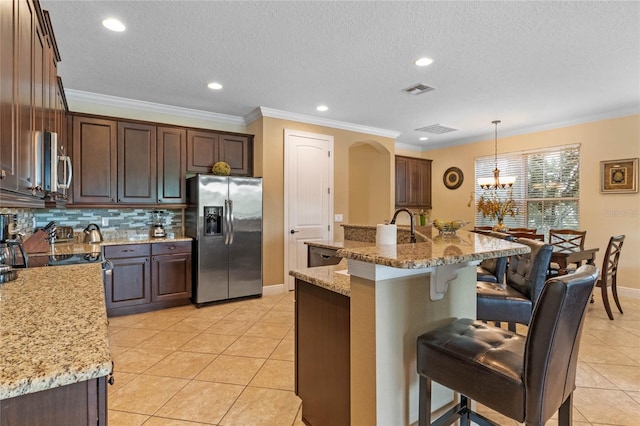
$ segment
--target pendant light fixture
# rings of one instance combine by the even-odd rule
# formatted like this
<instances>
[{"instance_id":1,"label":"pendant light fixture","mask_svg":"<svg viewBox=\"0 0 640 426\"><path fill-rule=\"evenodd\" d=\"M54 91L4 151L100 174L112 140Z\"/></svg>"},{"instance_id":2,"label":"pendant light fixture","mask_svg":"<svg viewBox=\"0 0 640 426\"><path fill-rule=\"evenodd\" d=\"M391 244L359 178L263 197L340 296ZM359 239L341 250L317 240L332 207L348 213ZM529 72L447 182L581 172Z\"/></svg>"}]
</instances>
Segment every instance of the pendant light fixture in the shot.
<instances>
[{"instance_id":1,"label":"pendant light fixture","mask_svg":"<svg viewBox=\"0 0 640 426\"><path fill-rule=\"evenodd\" d=\"M491 121L495 126L495 137L494 160L495 168L493 172L495 177L491 178L479 178L478 183L481 188L485 190L490 190L511 188L516 180L516 176L509 176L500 178L500 172L497 165L497 125L502 121L498 120Z\"/></svg>"}]
</instances>

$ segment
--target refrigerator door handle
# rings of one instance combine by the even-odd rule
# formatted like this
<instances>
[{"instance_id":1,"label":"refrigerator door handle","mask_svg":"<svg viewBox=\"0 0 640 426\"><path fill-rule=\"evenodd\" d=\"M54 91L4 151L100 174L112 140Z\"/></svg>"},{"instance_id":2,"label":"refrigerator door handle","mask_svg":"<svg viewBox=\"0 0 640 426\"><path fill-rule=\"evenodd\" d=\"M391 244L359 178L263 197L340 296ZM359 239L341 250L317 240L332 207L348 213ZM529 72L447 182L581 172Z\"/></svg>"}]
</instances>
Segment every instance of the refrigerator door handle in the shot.
<instances>
[{"instance_id":1,"label":"refrigerator door handle","mask_svg":"<svg viewBox=\"0 0 640 426\"><path fill-rule=\"evenodd\" d=\"M229 212L229 204L228 199L225 199L224 216L224 225L225 245L229 244L230 237L230 233Z\"/></svg>"},{"instance_id":2,"label":"refrigerator door handle","mask_svg":"<svg viewBox=\"0 0 640 426\"><path fill-rule=\"evenodd\" d=\"M233 206L233 202L232 200L228 200L229 206L229 215L230 229L230 233L229 244L233 244L234 234L234 221Z\"/></svg>"}]
</instances>

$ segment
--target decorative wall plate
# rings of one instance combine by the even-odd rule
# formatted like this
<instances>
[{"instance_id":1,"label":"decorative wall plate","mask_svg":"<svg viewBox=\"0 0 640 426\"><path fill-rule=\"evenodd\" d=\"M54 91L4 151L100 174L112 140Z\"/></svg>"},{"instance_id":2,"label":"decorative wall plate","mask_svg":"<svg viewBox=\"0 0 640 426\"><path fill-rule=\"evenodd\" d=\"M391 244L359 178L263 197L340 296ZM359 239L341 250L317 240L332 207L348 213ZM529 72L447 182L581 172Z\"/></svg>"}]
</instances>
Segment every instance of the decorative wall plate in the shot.
<instances>
[{"instance_id":1,"label":"decorative wall plate","mask_svg":"<svg viewBox=\"0 0 640 426\"><path fill-rule=\"evenodd\" d=\"M462 170L456 167L450 167L444 172L443 179L444 184L447 188L452 190L456 189L462 185L464 178Z\"/></svg>"}]
</instances>

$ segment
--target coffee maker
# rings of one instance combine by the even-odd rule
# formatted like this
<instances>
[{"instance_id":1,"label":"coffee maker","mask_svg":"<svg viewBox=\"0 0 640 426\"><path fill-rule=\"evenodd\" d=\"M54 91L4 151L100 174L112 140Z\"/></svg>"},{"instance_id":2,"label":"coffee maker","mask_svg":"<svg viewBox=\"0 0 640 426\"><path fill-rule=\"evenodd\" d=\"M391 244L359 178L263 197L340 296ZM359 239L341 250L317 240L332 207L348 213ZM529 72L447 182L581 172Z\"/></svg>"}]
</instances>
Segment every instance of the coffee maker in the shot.
<instances>
[{"instance_id":1,"label":"coffee maker","mask_svg":"<svg viewBox=\"0 0 640 426\"><path fill-rule=\"evenodd\" d=\"M17 234L16 223L16 215L8 214L0 214L0 283L11 281L17 278L17 272L14 268L26 268L28 265L28 259L23 246L20 240L16 238Z\"/></svg>"},{"instance_id":2,"label":"coffee maker","mask_svg":"<svg viewBox=\"0 0 640 426\"><path fill-rule=\"evenodd\" d=\"M166 237L166 233L163 226L166 213L161 210L155 210L151 212L152 225L150 229L149 233L152 238L159 238Z\"/></svg>"}]
</instances>

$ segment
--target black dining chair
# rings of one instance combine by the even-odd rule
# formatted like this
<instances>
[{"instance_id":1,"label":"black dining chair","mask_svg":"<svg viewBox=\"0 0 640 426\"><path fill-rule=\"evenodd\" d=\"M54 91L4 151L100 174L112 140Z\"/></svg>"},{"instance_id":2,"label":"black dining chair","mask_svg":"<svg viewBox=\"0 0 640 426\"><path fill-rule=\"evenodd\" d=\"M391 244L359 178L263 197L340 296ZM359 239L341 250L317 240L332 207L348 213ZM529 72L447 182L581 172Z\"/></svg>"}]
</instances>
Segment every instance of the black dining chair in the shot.
<instances>
[{"instance_id":1,"label":"black dining chair","mask_svg":"<svg viewBox=\"0 0 640 426\"><path fill-rule=\"evenodd\" d=\"M471 410L471 399L503 415L529 426L541 426L557 412L559 426L572 425L572 395L575 388L576 370L582 329L589 299L598 275L597 267L585 264L573 274L550 279L546 282L536 305L526 337L473 319L457 319L448 324L432 330L417 338L417 371L419 375L419 425L449 425L459 419L462 426L472 421L480 425L497 425L489 419ZM460 402L431 424L431 392L432 380L460 394Z\"/></svg>"},{"instance_id":2,"label":"black dining chair","mask_svg":"<svg viewBox=\"0 0 640 426\"><path fill-rule=\"evenodd\" d=\"M509 256L505 285L478 281L476 285L477 293L477 319L485 321L504 322L509 322L509 330L515 331L516 323L528 324L535 304L540 294L546 278L553 247L540 241L524 238L517 238L516 242L530 247L531 253Z\"/></svg>"},{"instance_id":3,"label":"black dining chair","mask_svg":"<svg viewBox=\"0 0 640 426\"><path fill-rule=\"evenodd\" d=\"M621 314L623 313L617 292L617 278L618 264L621 251L625 238L625 235L620 235L618 236L612 236L610 239L604 256L601 274L596 286L601 288L601 292L605 309L610 320L614 320L608 298L607 288L611 288L612 295L618 309Z\"/></svg>"},{"instance_id":4,"label":"black dining chair","mask_svg":"<svg viewBox=\"0 0 640 426\"><path fill-rule=\"evenodd\" d=\"M507 263L507 256L483 260L477 267L477 281L480 281L492 283L504 283L504 279ZM514 241L516 238L508 234L493 231L489 231L485 235L510 241Z\"/></svg>"}]
</instances>

